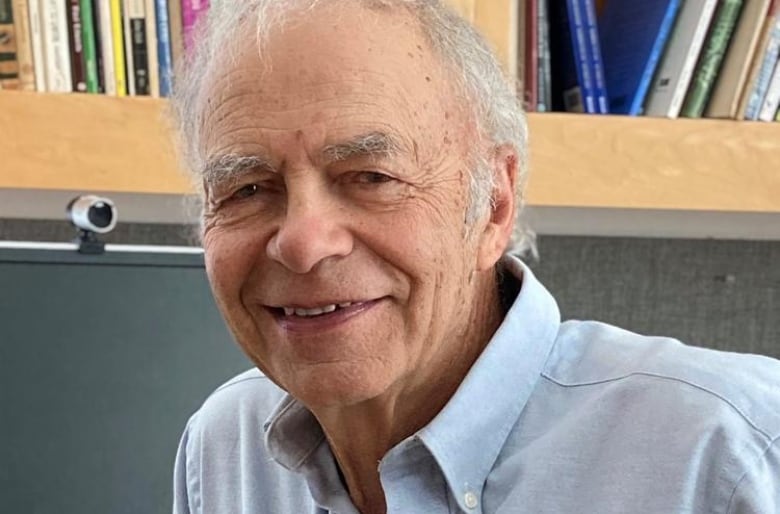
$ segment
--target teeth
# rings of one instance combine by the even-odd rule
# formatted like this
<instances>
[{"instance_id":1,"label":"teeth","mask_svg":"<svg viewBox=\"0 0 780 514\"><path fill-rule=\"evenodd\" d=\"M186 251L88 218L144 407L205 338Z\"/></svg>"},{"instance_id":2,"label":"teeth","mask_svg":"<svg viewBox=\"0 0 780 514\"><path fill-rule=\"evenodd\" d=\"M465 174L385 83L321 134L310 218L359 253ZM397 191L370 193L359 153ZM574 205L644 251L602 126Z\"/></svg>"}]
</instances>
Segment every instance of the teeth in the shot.
<instances>
[{"instance_id":1,"label":"teeth","mask_svg":"<svg viewBox=\"0 0 780 514\"><path fill-rule=\"evenodd\" d=\"M340 303L337 305L341 308L345 308L350 306L351 304L352 306L352 302L347 302L345 303Z\"/></svg>"},{"instance_id":2,"label":"teeth","mask_svg":"<svg viewBox=\"0 0 780 514\"><path fill-rule=\"evenodd\" d=\"M337 309L337 304L331 304L322 307L306 309L302 308L291 308L285 307L283 308L285 316L290 316L294 314L298 316L304 317L315 316L327 313L331 313ZM340 307L343 304L339 304Z\"/></svg>"}]
</instances>

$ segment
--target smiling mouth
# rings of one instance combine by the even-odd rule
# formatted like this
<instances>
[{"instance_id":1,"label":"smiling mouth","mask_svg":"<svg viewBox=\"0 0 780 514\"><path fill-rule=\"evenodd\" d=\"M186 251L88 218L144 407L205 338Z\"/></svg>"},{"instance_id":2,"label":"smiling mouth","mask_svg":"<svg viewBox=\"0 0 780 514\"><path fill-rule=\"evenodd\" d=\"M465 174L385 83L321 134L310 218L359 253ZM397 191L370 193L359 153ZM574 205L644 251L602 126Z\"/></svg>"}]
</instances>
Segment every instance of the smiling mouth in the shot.
<instances>
[{"instance_id":1,"label":"smiling mouth","mask_svg":"<svg viewBox=\"0 0 780 514\"><path fill-rule=\"evenodd\" d=\"M369 301L363 301L336 303L311 308L291 307L268 307L268 310L278 319L283 321L308 320L327 318L346 315L361 311L377 302L379 300L371 300Z\"/></svg>"}]
</instances>

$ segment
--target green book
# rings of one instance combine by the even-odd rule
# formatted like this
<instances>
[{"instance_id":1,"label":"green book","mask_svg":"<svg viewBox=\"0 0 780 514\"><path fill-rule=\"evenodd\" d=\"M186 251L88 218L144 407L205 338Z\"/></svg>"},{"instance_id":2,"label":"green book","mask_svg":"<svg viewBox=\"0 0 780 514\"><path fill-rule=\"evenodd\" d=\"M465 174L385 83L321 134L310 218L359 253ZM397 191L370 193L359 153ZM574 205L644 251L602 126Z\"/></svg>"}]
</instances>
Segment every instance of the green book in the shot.
<instances>
[{"instance_id":1,"label":"green book","mask_svg":"<svg viewBox=\"0 0 780 514\"><path fill-rule=\"evenodd\" d=\"M712 92L726 52L743 6L743 0L723 0L714 17L712 25L708 34L681 111L680 116L685 117L700 118L704 112Z\"/></svg>"},{"instance_id":2,"label":"green book","mask_svg":"<svg viewBox=\"0 0 780 514\"><path fill-rule=\"evenodd\" d=\"M95 23L93 9L91 0L80 0L79 3L81 11L81 31L83 54L83 58L85 63L87 92L92 93L99 93L99 82L96 41L95 32Z\"/></svg>"}]
</instances>

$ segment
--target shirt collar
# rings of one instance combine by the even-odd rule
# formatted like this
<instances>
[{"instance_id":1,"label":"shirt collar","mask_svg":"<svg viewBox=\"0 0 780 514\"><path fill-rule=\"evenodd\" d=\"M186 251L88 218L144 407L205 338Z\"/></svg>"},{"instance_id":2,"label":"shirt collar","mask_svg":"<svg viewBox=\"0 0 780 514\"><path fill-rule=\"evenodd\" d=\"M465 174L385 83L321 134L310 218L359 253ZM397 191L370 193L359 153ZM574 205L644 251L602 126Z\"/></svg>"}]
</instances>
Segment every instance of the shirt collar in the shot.
<instances>
[{"instance_id":1,"label":"shirt collar","mask_svg":"<svg viewBox=\"0 0 780 514\"><path fill-rule=\"evenodd\" d=\"M511 429L516 423L539 378L545 362L555 340L560 323L560 315L556 302L524 263L515 257L507 256L502 260L503 270L522 283L520 290L503 321L453 396L436 417L416 435L436 459L454 496L464 511L469 512L464 499L469 492L480 499L483 486ZM271 457L285 468L306 473L313 471L300 468L315 454L326 438L314 415L299 402L288 395L278 405L265 424L265 443Z\"/></svg>"},{"instance_id":2,"label":"shirt collar","mask_svg":"<svg viewBox=\"0 0 780 514\"><path fill-rule=\"evenodd\" d=\"M469 512L475 505L466 506L466 498L481 498L484 484L512 428L516 423L538 380L556 338L560 323L560 314L555 300L536 278L527 266L515 257L506 256L503 261L504 270L522 282L521 289L502 323L453 396L442 410L418 435L437 461L455 498L463 511Z\"/></svg>"}]
</instances>

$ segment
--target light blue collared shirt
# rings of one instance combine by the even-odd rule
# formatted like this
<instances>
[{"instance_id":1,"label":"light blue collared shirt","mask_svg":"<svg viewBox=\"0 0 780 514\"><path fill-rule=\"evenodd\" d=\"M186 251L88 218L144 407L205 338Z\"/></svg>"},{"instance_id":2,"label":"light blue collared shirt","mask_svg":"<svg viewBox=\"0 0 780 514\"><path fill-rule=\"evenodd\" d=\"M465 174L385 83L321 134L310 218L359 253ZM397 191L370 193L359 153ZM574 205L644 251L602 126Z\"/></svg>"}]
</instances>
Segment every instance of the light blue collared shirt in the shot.
<instances>
[{"instance_id":1,"label":"light blue collared shirt","mask_svg":"<svg viewBox=\"0 0 780 514\"><path fill-rule=\"evenodd\" d=\"M555 300L519 260L509 257L504 263L508 272L522 281L521 289L503 322L450 401L428 425L390 450L378 465L389 513L409 514L468 513L578 513L665 513L780 514L780 362L766 357L725 353L686 346L672 339L642 336L594 321L561 321ZM323 432L311 412L254 369L221 386L190 419L180 445L174 476L174 513L253 514L356 513Z\"/></svg>"}]
</instances>

